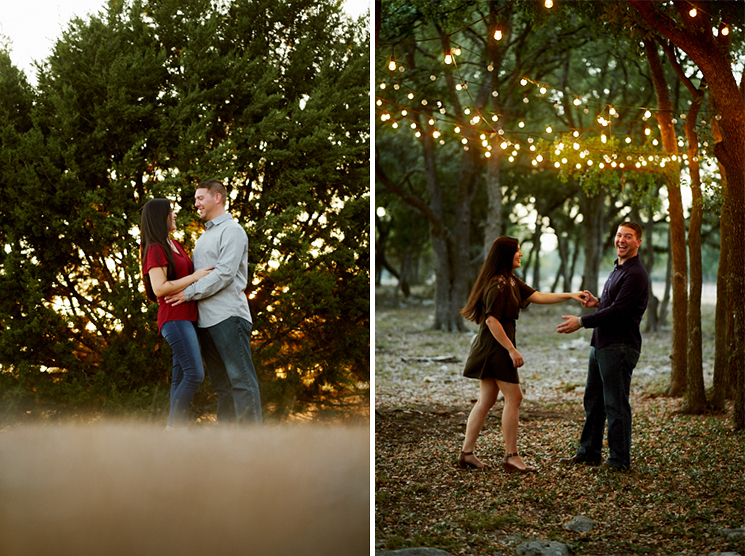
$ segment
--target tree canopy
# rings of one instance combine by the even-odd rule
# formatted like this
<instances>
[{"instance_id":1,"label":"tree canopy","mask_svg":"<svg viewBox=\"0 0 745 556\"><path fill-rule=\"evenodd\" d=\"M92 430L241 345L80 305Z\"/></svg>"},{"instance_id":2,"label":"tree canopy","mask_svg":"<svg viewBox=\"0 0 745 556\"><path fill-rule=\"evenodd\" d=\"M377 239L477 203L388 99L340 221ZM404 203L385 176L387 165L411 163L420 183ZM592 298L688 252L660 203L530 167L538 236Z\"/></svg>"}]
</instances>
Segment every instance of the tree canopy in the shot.
<instances>
[{"instance_id":1,"label":"tree canopy","mask_svg":"<svg viewBox=\"0 0 745 556\"><path fill-rule=\"evenodd\" d=\"M281 415L313 408L338 408L366 401L369 389L369 126L369 36L365 17L355 22L344 16L338 3L300 1L181 2L174 0L133 0L109 3L107 10L86 20L73 20L56 44L52 55L39 66L38 87L33 89L0 51L1 120L4 132L0 141L0 211L4 216L0 230L0 375L5 406L14 410L31 407L149 408L160 403L170 365L170 350L157 333L155 305L148 305L141 287L138 230L140 208L152 197L168 197L177 211L177 234L189 250L203 228L192 206L196 183L208 178L220 178L229 190L229 211L248 232L250 280L246 293L254 318L253 348L267 411Z\"/></svg>"}]
</instances>

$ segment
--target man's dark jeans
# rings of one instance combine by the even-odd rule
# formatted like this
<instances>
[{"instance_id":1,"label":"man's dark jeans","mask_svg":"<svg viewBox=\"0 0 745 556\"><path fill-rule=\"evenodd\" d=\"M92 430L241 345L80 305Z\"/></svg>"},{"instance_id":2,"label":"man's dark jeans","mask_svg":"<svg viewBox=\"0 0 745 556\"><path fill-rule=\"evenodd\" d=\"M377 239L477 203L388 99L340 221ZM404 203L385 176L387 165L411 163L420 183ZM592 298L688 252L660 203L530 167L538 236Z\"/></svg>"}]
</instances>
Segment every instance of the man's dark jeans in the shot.
<instances>
[{"instance_id":1,"label":"man's dark jeans","mask_svg":"<svg viewBox=\"0 0 745 556\"><path fill-rule=\"evenodd\" d=\"M610 454L607 463L617 468L630 468L630 457L632 416L629 400L631 377L640 355L638 351L626 344L612 344L601 348L591 348L586 387L584 395L584 405L586 417L577 454L579 458L590 460L601 460L606 418L608 425L608 442Z\"/></svg>"},{"instance_id":2,"label":"man's dark jeans","mask_svg":"<svg viewBox=\"0 0 745 556\"><path fill-rule=\"evenodd\" d=\"M260 398L260 389L252 359L250 345L252 324L241 317L231 317L214 326L199 329L199 337L206 370L212 385L218 395L217 418L219 424L228 424L232 423L261 425L262 421L262 414Z\"/></svg>"}]
</instances>

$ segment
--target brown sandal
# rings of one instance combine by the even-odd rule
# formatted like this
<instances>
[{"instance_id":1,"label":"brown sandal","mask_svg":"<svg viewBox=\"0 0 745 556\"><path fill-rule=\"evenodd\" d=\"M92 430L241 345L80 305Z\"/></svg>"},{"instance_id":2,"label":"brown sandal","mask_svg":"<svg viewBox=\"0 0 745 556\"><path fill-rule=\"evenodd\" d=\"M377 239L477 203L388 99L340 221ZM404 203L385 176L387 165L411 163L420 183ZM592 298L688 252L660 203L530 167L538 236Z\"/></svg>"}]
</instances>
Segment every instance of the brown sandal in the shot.
<instances>
[{"instance_id":1,"label":"brown sandal","mask_svg":"<svg viewBox=\"0 0 745 556\"><path fill-rule=\"evenodd\" d=\"M523 469L516 466L508 462L508 459L520 455L516 452L514 453L509 453L505 454L502 467L505 472L510 473L536 473L539 471L535 468L529 467L527 466Z\"/></svg>"}]
</instances>

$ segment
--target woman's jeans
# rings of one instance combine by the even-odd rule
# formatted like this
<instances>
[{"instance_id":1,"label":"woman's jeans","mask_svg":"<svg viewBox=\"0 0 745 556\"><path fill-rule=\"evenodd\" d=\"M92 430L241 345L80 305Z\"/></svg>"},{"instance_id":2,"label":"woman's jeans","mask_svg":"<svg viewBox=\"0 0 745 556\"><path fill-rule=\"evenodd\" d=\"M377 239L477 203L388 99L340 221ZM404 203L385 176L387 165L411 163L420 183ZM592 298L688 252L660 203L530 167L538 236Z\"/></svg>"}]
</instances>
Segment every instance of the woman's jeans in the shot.
<instances>
[{"instance_id":1,"label":"woman's jeans","mask_svg":"<svg viewBox=\"0 0 745 556\"><path fill-rule=\"evenodd\" d=\"M167 426L187 426L189 421L189 408L193 397L204 377L204 370L196 328L196 323L184 320L165 322L160 331L171 346L173 355L173 365L170 395L171 407Z\"/></svg>"},{"instance_id":2,"label":"woman's jeans","mask_svg":"<svg viewBox=\"0 0 745 556\"><path fill-rule=\"evenodd\" d=\"M218 397L217 417L218 423L261 424L262 415L259 385L251 356L250 339L252 327L251 322L239 317L231 317L213 326L199 329L199 338L208 375Z\"/></svg>"},{"instance_id":3,"label":"woman's jeans","mask_svg":"<svg viewBox=\"0 0 745 556\"><path fill-rule=\"evenodd\" d=\"M602 457L602 448L606 419L608 424L608 442L610 455L606 463L618 468L630 468L630 458L632 415L629 401L631 376L641 354L627 344L612 344L598 349L593 347L590 352L587 381L584 396L585 421L577 454L582 459L599 461Z\"/></svg>"}]
</instances>

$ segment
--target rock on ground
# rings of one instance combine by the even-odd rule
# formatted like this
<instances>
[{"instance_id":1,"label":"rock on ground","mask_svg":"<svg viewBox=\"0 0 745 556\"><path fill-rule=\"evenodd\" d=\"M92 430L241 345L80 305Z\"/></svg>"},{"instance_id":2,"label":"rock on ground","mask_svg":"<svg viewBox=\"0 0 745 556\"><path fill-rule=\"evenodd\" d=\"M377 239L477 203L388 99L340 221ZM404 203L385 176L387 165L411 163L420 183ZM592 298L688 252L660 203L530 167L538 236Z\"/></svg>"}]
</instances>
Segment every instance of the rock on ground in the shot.
<instances>
[{"instance_id":1,"label":"rock on ground","mask_svg":"<svg viewBox=\"0 0 745 556\"><path fill-rule=\"evenodd\" d=\"M581 533L588 532L596 526L596 522L589 518L585 516L575 516L568 522L562 526L566 529Z\"/></svg>"},{"instance_id":2,"label":"rock on ground","mask_svg":"<svg viewBox=\"0 0 745 556\"><path fill-rule=\"evenodd\" d=\"M569 556L569 552L568 547L564 544L556 541L540 540L535 540L522 543L516 547L517 556Z\"/></svg>"}]
</instances>

